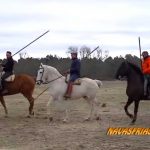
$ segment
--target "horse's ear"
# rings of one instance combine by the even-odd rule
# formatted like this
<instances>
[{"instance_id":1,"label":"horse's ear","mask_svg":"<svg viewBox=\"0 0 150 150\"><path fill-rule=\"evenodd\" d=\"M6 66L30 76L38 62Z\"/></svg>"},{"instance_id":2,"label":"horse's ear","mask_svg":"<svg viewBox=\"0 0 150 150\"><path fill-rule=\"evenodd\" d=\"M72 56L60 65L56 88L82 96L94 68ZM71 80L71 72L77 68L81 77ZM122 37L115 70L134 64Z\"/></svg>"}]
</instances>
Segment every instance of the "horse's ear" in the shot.
<instances>
[{"instance_id":1,"label":"horse's ear","mask_svg":"<svg viewBox=\"0 0 150 150\"><path fill-rule=\"evenodd\" d=\"M41 62L40 67L43 67L43 63L42 64Z\"/></svg>"}]
</instances>

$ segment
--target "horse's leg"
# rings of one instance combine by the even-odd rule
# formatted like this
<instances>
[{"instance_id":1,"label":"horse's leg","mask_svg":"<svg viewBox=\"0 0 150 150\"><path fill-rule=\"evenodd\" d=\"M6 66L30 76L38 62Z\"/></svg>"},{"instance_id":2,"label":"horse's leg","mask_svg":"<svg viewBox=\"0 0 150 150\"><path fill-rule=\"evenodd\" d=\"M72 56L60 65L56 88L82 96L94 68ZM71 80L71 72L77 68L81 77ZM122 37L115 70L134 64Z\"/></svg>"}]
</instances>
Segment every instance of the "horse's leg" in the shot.
<instances>
[{"instance_id":1,"label":"horse's leg","mask_svg":"<svg viewBox=\"0 0 150 150\"><path fill-rule=\"evenodd\" d=\"M91 107L88 117L84 120L87 121L88 121L92 119L92 115L94 107L94 100L92 100L88 98L86 98L86 100Z\"/></svg>"},{"instance_id":2,"label":"horse's leg","mask_svg":"<svg viewBox=\"0 0 150 150\"><path fill-rule=\"evenodd\" d=\"M124 105L124 109L128 117L129 116L131 118L133 118L133 115L128 112L128 109L129 105L134 101L132 99L128 98L128 100L125 106Z\"/></svg>"},{"instance_id":3,"label":"horse's leg","mask_svg":"<svg viewBox=\"0 0 150 150\"><path fill-rule=\"evenodd\" d=\"M4 108L5 112L5 117L7 117L8 113L7 109L3 96L0 96L0 101Z\"/></svg>"},{"instance_id":4,"label":"horse's leg","mask_svg":"<svg viewBox=\"0 0 150 150\"><path fill-rule=\"evenodd\" d=\"M29 116L30 118L32 114L33 117L34 113L33 109L34 105L34 98L31 96L33 95L29 96L25 96L28 100L30 105L29 108Z\"/></svg>"},{"instance_id":5,"label":"horse's leg","mask_svg":"<svg viewBox=\"0 0 150 150\"><path fill-rule=\"evenodd\" d=\"M136 123L135 122L137 118L137 114L139 105L139 100L135 100L134 103L135 104L134 111L134 116L132 122L132 123Z\"/></svg>"},{"instance_id":6,"label":"horse's leg","mask_svg":"<svg viewBox=\"0 0 150 150\"><path fill-rule=\"evenodd\" d=\"M64 123L68 122L69 118L68 109L66 109L65 112L65 118L63 120Z\"/></svg>"},{"instance_id":7,"label":"horse's leg","mask_svg":"<svg viewBox=\"0 0 150 150\"><path fill-rule=\"evenodd\" d=\"M53 118L51 114L51 108L50 108L53 103L54 100L52 96L49 98L49 100L47 104L47 119L48 117L49 121L53 121Z\"/></svg>"},{"instance_id":8,"label":"horse's leg","mask_svg":"<svg viewBox=\"0 0 150 150\"><path fill-rule=\"evenodd\" d=\"M95 97L94 101L93 102L93 107L94 115L96 118L96 120L100 120L100 116L98 112L98 106L99 106L97 98Z\"/></svg>"}]
</instances>

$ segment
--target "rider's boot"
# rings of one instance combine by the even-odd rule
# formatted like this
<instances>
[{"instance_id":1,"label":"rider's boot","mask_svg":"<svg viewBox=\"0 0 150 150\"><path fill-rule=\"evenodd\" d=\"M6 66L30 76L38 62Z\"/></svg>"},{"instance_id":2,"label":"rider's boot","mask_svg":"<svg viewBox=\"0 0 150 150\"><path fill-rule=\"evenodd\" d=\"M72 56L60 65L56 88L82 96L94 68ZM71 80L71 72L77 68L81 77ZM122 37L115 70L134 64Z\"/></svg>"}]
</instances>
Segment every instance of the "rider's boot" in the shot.
<instances>
[{"instance_id":1,"label":"rider's boot","mask_svg":"<svg viewBox=\"0 0 150 150\"><path fill-rule=\"evenodd\" d=\"M73 84L74 83L70 82L69 81L66 93L64 96L66 99L69 98L71 98L72 88L73 88Z\"/></svg>"}]
</instances>

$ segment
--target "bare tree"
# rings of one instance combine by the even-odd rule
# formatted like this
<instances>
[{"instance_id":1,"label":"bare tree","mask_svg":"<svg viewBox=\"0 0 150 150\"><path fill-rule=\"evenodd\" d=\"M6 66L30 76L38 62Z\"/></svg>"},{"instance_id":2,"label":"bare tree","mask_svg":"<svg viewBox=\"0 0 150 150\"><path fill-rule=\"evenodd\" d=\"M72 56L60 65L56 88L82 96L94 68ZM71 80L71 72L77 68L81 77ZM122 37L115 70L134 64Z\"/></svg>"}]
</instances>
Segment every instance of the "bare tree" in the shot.
<instances>
[{"instance_id":1,"label":"bare tree","mask_svg":"<svg viewBox=\"0 0 150 150\"><path fill-rule=\"evenodd\" d=\"M22 57L24 59L29 57L30 56L26 53L28 52L23 52L19 53L20 60Z\"/></svg>"},{"instance_id":2,"label":"bare tree","mask_svg":"<svg viewBox=\"0 0 150 150\"><path fill-rule=\"evenodd\" d=\"M97 54L97 58L100 59L101 59L102 55L102 49L99 48L96 50Z\"/></svg>"},{"instance_id":3,"label":"bare tree","mask_svg":"<svg viewBox=\"0 0 150 150\"><path fill-rule=\"evenodd\" d=\"M96 50L97 54L97 59L99 59L103 60L107 58L108 58L109 54L109 51L107 50L103 50L99 48L99 49Z\"/></svg>"},{"instance_id":4,"label":"bare tree","mask_svg":"<svg viewBox=\"0 0 150 150\"><path fill-rule=\"evenodd\" d=\"M83 58L88 57L89 53L90 55L91 49L90 48L84 45L84 46L81 47L79 53L80 51L80 57Z\"/></svg>"}]
</instances>

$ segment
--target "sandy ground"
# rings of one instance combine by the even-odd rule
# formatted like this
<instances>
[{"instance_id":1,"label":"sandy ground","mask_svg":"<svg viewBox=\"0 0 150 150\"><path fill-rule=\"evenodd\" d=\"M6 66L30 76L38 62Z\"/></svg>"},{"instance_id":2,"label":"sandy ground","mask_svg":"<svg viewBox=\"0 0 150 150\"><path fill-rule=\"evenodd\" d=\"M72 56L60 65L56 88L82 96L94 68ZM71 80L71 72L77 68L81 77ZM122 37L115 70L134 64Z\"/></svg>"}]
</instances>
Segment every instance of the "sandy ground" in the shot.
<instances>
[{"instance_id":1,"label":"sandy ground","mask_svg":"<svg viewBox=\"0 0 150 150\"><path fill-rule=\"evenodd\" d=\"M46 117L46 107L49 97L48 92L45 92L35 103L34 109L35 113L35 118L27 118L28 112L28 101L21 95L17 95L6 97L5 98L9 113L9 117L7 118L4 117L4 111L1 105L0 108L0 150L42 150L125 150L150 150L150 136L110 136L106 135L108 127L150 127L150 106L149 102L144 101L140 103L138 118L136 124L131 126L130 124L130 120L125 114L123 108L127 99L125 92L126 82L116 81L105 81L102 86L99 90L98 95L99 107L99 111L101 120L97 121L93 120L85 122L83 120L88 114L89 110L89 106L85 101L81 99L72 101L62 102L53 106L52 110L54 118L54 122L50 123ZM69 106L70 110L70 120L67 124L62 122L64 110L65 105ZM34 96L44 89L44 87L39 87L35 89ZM129 110L133 112L133 104ZM106 107L102 107L105 103Z\"/></svg>"}]
</instances>

